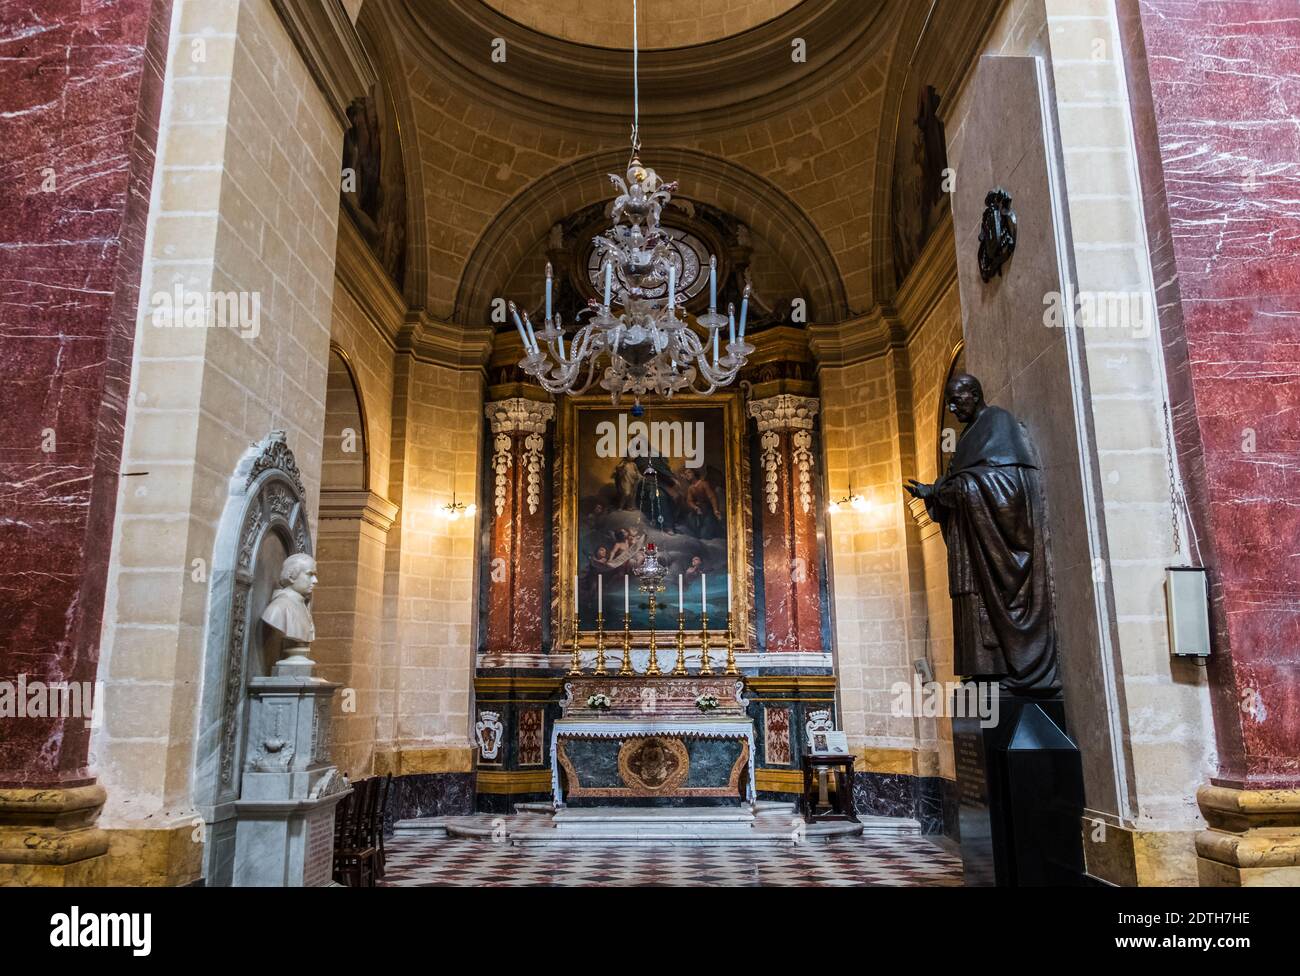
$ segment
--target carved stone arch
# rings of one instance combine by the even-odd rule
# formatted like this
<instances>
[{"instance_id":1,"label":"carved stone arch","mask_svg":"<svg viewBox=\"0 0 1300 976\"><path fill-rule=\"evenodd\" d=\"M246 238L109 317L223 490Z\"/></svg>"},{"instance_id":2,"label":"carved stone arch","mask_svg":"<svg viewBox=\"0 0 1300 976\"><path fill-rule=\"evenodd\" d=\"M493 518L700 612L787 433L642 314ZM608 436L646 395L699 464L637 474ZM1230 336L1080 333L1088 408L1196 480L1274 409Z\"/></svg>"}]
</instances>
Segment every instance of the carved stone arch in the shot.
<instances>
[{"instance_id":1,"label":"carved stone arch","mask_svg":"<svg viewBox=\"0 0 1300 976\"><path fill-rule=\"evenodd\" d=\"M267 662L256 659L260 643L260 611L257 584L281 567L260 565L259 558L269 539L286 554L313 553L303 482L283 430L274 431L244 454L235 470L217 531L210 572L207 639L201 674L200 707L195 749L194 788L195 805L208 825L205 872L209 884L226 884L234 850L234 802L239 798L247 720L247 686L251 676L270 672Z\"/></svg>"},{"instance_id":2,"label":"carved stone arch","mask_svg":"<svg viewBox=\"0 0 1300 976\"><path fill-rule=\"evenodd\" d=\"M340 489L369 490L371 481L370 431L365 398L356 366L351 356L338 342L332 340L330 344L327 379L325 424L322 440L325 445L322 467L321 491ZM335 441L342 437L343 428L339 424L347 426L354 422L360 439L358 457L351 462L359 465L359 471L341 471L341 467L348 460L340 457L342 452L333 450ZM346 483L354 479L356 484Z\"/></svg>"},{"instance_id":3,"label":"carved stone arch","mask_svg":"<svg viewBox=\"0 0 1300 976\"><path fill-rule=\"evenodd\" d=\"M666 146L642 153L647 164L653 166L663 179L680 181L679 197L704 202L723 208L771 243L781 261L795 273L808 296L810 320L841 321L849 312L842 272L831 249L808 214L772 181L727 159L693 149ZM493 218L465 263L458 289L454 319L459 324L482 327L488 320L491 303L527 247L545 237L551 225L595 201L612 199L605 174L623 172L627 165L627 149L619 148L581 156L531 182Z\"/></svg>"},{"instance_id":4,"label":"carved stone arch","mask_svg":"<svg viewBox=\"0 0 1300 976\"><path fill-rule=\"evenodd\" d=\"M871 231L873 250L871 273L873 294L877 301L890 302L901 284L894 260L894 177L899 148L900 124L905 114L914 110L919 78L931 78L941 99L938 118L946 125L948 110L954 102L966 72L975 63L983 39L1000 6L997 0L935 0L931 2L903 4L899 8L897 36L882 89L884 94L877 130L878 146L872 184Z\"/></svg>"},{"instance_id":5,"label":"carved stone arch","mask_svg":"<svg viewBox=\"0 0 1300 976\"><path fill-rule=\"evenodd\" d=\"M948 365L939 389L937 401L935 405L936 427L936 469L936 478L946 473L951 454L944 451L944 433L946 428L951 428L955 435L960 433L963 427L947 408L947 399L945 393L947 385L956 374L965 370L964 340L959 340L950 354Z\"/></svg>"},{"instance_id":6,"label":"carved stone arch","mask_svg":"<svg viewBox=\"0 0 1300 976\"><path fill-rule=\"evenodd\" d=\"M395 126L398 146L404 165L406 242L405 269L402 296L410 308L426 308L428 297L428 234L425 213L424 171L418 142L419 138L405 65L379 0L365 0L356 19L356 29L375 68L379 88L387 98Z\"/></svg>"}]
</instances>

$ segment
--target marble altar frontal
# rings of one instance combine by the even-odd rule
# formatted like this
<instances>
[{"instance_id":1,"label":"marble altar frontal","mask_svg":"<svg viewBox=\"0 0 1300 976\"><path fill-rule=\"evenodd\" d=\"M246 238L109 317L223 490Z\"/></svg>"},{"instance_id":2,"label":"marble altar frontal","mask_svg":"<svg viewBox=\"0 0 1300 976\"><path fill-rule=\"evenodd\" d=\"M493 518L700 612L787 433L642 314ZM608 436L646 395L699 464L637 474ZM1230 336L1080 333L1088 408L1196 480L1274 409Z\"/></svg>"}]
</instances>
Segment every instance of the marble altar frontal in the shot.
<instances>
[{"instance_id":1,"label":"marble altar frontal","mask_svg":"<svg viewBox=\"0 0 1300 976\"><path fill-rule=\"evenodd\" d=\"M682 676L676 677L583 677L566 681L562 715L552 729L552 795L557 806L618 803L629 805L739 805L754 800L754 725L747 714L742 683L733 677ZM719 705L704 712L695 703L703 695L712 695ZM596 695L604 695L609 708L591 708L586 702Z\"/></svg>"}]
</instances>

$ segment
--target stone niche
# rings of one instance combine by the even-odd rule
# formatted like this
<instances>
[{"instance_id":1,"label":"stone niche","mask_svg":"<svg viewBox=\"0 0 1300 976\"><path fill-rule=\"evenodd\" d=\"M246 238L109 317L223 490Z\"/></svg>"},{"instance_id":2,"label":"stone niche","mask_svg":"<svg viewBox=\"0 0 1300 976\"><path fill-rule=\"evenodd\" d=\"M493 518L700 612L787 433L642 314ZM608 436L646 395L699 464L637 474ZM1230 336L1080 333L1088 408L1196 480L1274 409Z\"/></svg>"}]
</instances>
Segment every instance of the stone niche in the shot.
<instances>
[{"instance_id":1,"label":"stone niche","mask_svg":"<svg viewBox=\"0 0 1300 976\"><path fill-rule=\"evenodd\" d=\"M212 561L207 644L204 661L194 780L195 804L206 825L204 876L209 887L234 884L236 808L243 787L251 680L270 676L273 664L260 615L270 599L284 557L296 553L313 554L302 480L283 431L274 431L244 454L236 468L218 529Z\"/></svg>"},{"instance_id":2,"label":"stone niche","mask_svg":"<svg viewBox=\"0 0 1300 976\"><path fill-rule=\"evenodd\" d=\"M1042 60L1033 57L982 56L957 113L960 125L950 127L949 163L963 175L952 198L966 370L981 380L987 401L1013 412L1024 423L1041 456L1047 519L1047 538L1053 572L1061 674L1066 694L1066 719L1083 752L1084 776L1091 807L1115 809L1114 780L1102 656L1102 596L1094 579L1098 519L1097 474L1093 457L1086 365L1077 330L1047 326L1044 320L1045 296L1064 294L1073 278L1068 216L1049 76ZM982 282L976 256L986 193L997 186L1009 192L1018 221L1017 245L1001 274Z\"/></svg>"}]
</instances>

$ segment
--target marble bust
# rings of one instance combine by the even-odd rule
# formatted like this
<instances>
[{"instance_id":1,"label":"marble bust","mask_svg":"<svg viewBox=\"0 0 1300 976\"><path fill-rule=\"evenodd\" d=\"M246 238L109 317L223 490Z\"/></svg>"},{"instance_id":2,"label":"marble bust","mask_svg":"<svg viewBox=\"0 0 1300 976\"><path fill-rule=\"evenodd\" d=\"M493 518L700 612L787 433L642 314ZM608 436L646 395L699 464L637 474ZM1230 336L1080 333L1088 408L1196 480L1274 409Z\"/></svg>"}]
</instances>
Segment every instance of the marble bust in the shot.
<instances>
[{"instance_id":1,"label":"marble bust","mask_svg":"<svg viewBox=\"0 0 1300 976\"><path fill-rule=\"evenodd\" d=\"M317 581L315 560L305 553L297 553L286 558L280 571L278 585L261 617L262 621L280 634L282 653L291 657L302 657L315 636L314 626L308 602L311 593Z\"/></svg>"}]
</instances>

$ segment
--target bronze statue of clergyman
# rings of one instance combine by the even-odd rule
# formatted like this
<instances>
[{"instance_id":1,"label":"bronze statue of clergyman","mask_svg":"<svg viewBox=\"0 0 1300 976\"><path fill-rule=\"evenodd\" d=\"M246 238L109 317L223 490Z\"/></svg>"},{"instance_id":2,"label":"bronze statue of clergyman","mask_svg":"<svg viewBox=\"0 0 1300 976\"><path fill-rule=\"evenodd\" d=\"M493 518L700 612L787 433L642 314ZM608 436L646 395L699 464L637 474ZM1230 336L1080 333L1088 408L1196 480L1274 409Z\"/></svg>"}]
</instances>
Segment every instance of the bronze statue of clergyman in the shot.
<instances>
[{"instance_id":1,"label":"bronze statue of clergyman","mask_svg":"<svg viewBox=\"0 0 1300 976\"><path fill-rule=\"evenodd\" d=\"M1015 417L1004 409L986 404L979 381L968 374L956 374L947 385L944 396L949 409L965 425L946 473L930 486L910 479L903 487L914 496L924 500L929 515L941 526L948 553L949 589L954 609L954 672L963 678L996 679L1012 693L1042 695L1060 691L1051 580L1046 551L1044 508L1038 464L1030 439Z\"/></svg>"}]
</instances>

